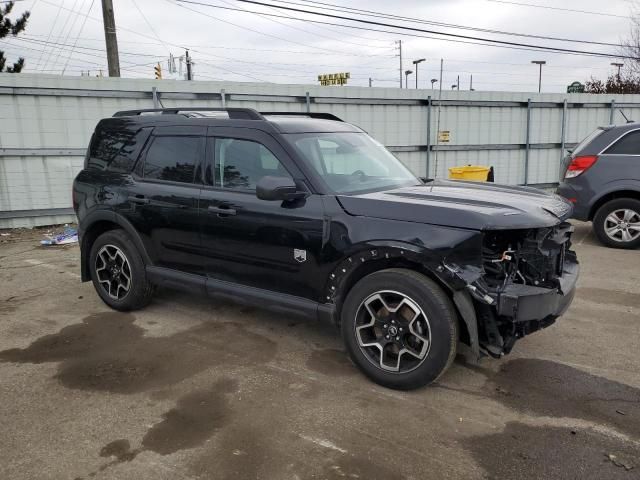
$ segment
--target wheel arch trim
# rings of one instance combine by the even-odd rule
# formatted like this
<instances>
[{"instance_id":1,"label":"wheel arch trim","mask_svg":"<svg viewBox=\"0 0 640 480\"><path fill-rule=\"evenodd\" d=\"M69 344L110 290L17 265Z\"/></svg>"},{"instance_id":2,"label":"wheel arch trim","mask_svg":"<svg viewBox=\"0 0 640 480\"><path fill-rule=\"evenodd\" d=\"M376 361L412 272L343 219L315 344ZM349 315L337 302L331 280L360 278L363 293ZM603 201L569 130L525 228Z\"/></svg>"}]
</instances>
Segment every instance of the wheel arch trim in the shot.
<instances>
[{"instance_id":1,"label":"wheel arch trim","mask_svg":"<svg viewBox=\"0 0 640 480\"><path fill-rule=\"evenodd\" d=\"M140 235L132 224L123 216L115 212L107 210L98 210L89 214L80 222L79 235L81 255L81 281L90 281L89 262L89 256L92 244L90 241L95 239L92 235L88 235L96 225L102 222L108 222L118 226L126 232L134 243L143 259L145 265L151 265L153 264Z\"/></svg>"}]
</instances>

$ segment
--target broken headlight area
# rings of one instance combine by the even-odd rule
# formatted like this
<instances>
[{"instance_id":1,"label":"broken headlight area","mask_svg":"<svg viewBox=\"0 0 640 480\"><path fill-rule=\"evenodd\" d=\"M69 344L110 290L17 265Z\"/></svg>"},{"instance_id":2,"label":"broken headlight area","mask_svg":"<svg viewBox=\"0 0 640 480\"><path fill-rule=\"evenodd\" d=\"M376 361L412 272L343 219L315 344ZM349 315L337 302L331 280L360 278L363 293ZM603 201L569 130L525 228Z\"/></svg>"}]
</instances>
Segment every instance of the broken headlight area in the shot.
<instances>
[{"instance_id":1,"label":"broken headlight area","mask_svg":"<svg viewBox=\"0 0 640 480\"><path fill-rule=\"evenodd\" d=\"M570 250L573 227L565 222L554 227L533 229L484 231L483 237L481 266L464 266L444 264L449 273L465 284L466 289L473 297L478 329L478 341L484 351L493 356L509 353L517 339L551 325L557 317L564 313L572 301L578 274L578 266L574 251Z\"/></svg>"}]
</instances>

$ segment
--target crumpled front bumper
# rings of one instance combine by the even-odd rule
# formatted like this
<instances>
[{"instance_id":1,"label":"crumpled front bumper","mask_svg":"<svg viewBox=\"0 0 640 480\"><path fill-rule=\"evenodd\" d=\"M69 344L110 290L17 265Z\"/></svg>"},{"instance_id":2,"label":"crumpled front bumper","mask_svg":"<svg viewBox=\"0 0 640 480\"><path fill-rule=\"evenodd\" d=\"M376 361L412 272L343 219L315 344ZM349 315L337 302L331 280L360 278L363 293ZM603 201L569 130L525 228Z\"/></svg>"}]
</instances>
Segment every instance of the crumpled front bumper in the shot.
<instances>
[{"instance_id":1,"label":"crumpled front bumper","mask_svg":"<svg viewBox=\"0 0 640 480\"><path fill-rule=\"evenodd\" d=\"M564 314L570 305L574 297L579 273L579 264L575 261L568 258L565 262L562 275L559 279L560 288L553 289L517 284L508 284L498 296L496 308L498 315L511 318L515 322L521 322L535 320L541 320L551 317L558 317Z\"/></svg>"}]
</instances>

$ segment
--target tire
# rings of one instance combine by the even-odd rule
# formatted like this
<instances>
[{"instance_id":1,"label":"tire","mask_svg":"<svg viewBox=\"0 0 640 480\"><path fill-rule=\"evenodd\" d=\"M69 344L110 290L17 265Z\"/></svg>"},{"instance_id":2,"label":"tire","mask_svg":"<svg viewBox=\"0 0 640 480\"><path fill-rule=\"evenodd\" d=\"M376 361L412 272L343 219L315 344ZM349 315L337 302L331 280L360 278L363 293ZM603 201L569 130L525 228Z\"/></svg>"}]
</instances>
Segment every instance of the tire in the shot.
<instances>
[{"instance_id":1,"label":"tire","mask_svg":"<svg viewBox=\"0 0 640 480\"><path fill-rule=\"evenodd\" d=\"M151 283L147 280L144 262L138 250L127 234L121 229L105 232L96 239L91 248L89 258L90 274L96 291L105 304L113 309L121 311L128 311L140 309L149 304L152 298L154 289ZM129 268L125 267L125 261Z\"/></svg>"},{"instance_id":2,"label":"tire","mask_svg":"<svg viewBox=\"0 0 640 480\"><path fill-rule=\"evenodd\" d=\"M619 198L610 201L601 206L596 213L593 220L593 229L600 242L608 247L624 249L632 249L640 247L640 230L636 230L640 225L640 201L632 198ZM616 226L616 221L620 222L619 225L623 227L623 231L619 229L611 234L606 232Z\"/></svg>"},{"instance_id":3,"label":"tire","mask_svg":"<svg viewBox=\"0 0 640 480\"><path fill-rule=\"evenodd\" d=\"M341 312L341 327L343 339L350 357L363 373L375 382L389 388L403 390L414 389L436 381L449 367L455 358L458 339L458 318L451 300L437 284L420 273L404 269L387 269L370 274L359 281L348 294ZM381 360L379 351L385 351L385 357ZM385 337L394 333L393 326L397 336L390 335L391 342ZM400 354L404 348L413 351Z\"/></svg>"}]
</instances>

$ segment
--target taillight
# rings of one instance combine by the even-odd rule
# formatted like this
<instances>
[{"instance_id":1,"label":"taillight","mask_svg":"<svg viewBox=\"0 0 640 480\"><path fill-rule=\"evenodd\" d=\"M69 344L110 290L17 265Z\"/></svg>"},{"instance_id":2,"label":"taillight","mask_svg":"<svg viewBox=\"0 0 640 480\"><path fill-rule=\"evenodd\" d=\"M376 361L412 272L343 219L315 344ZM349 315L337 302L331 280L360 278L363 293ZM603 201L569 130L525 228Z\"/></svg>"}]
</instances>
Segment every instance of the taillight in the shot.
<instances>
[{"instance_id":1,"label":"taillight","mask_svg":"<svg viewBox=\"0 0 640 480\"><path fill-rule=\"evenodd\" d=\"M597 162L598 158L597 156L578 156L573 158L565 174L565 179L574 178L578 176L587 170Z\"/></svg>"}]
</instances>

